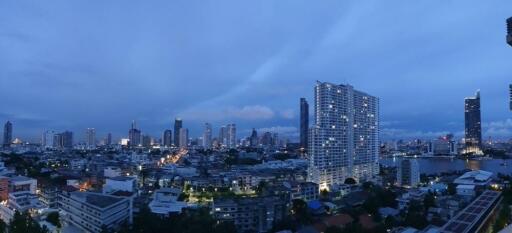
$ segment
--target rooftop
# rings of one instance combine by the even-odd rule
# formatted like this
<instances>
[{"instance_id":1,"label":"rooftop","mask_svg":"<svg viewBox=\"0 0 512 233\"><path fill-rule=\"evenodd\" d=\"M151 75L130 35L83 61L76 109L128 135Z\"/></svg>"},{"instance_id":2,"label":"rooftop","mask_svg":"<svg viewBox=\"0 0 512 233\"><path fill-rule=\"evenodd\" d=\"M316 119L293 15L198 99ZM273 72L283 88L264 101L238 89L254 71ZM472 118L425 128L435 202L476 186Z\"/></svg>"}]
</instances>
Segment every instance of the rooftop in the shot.
<instances>
[{"instance_id":1,"label":"rooftop","mask_svg":"<svg viewBox=\"0 0 512 233\"><path fill-rule=\"evenodd\" d=\"M87 203L96 206L100 208L105 208L109 206L113 205L121 201L126 200L123 198L116 197L97 193L87 192L73 192L71 195L86 202Z\"/></svg>"}]
</instances>

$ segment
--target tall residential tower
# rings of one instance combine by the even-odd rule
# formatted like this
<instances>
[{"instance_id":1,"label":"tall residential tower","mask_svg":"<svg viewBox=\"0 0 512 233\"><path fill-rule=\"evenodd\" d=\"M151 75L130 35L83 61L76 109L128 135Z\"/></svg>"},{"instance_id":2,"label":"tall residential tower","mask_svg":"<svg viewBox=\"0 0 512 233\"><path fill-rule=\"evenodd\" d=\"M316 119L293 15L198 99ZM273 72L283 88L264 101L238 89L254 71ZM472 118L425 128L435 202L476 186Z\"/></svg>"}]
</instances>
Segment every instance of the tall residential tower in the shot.
<instances>
[{"instance_id":1,"label":"tall residential tower","mask_svg":"<svg viewBox=\"0 0 512 233\"><path fill-rule=\"evenodd\" d=\"M182 120L180 118L176 118L175 120L174 127L174 145L177 147L181 146L180 145L180 131L183 126Z\"/></svg>"},{"instance_id":2,"label":"tall residential tower","mask_svg":"<svg viewBox=\"0 0 512 233\"><path fill-rule=\"evenodd\" d=\"M309 143L308 147L310 160L308 175L309 181L319 184L321 189L325 189L334 184L343 184L346 178L353 178L360 181L370 180L379 173L378 155L379 151L379 100L375 97L354 89L349 85L340 85L318 81L315 88L315 110L314 115L315 121L313 126L310 130Z\"/></svg>"},{"instance_id":3,"label":"tall residential tower","mask_svg":"<svg viewBox=\"0 0 512 233\"><path fill-rule=\"evenodd\" d=\"M6 147L10 147L10 146L12 142L12 123L9 121L7 121L4 126L3 139L3 146Z\"/></svg>"},{"instance_id":4,"label":"tall residential tower","mask_svg":"<svg viewBox=\"0 0 512 233\"><path fill-rule=\"evenodd\" d=\"M212 144L212 127L210 123L205 123L205 126L203 134L203 145L202 145L204 149L208 149L211 148Z\"/></svg>"}]
</instances>

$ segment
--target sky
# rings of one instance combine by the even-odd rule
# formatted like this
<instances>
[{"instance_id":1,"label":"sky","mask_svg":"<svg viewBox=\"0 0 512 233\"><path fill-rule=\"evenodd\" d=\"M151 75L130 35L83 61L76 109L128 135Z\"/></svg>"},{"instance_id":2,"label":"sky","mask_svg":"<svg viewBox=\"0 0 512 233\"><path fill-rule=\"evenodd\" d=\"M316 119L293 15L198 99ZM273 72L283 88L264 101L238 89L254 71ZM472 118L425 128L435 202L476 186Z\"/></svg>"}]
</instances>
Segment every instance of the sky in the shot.
<instances>
[{"instance_id":1,"label":"sky","mask_svg":"<svg viewBox=\"0 0 512 233\"><path fill-rule=\"evenodd\" d=\"M0 1L0 122L13 121L15 137L36 141L44 130L73 130L76 140L84 139L85 128L96 128L98 139L110 131L115 138L126 137L132 120L136 120L142 132L160 138L164 129L172 128L174 118L180 117L192 136L200 136L205 121L212 123L216 136L220 125L237 123L238 138L248 136L252 127L262 131L272 131L293 139L298 135L300 97L307 97L313 113L312 96L316 80L351 85L380 99L381 139L434 138L450 132L461 138L464 124L464 98L481 89L483 136L507 139L512 136L512 112L508 110L508 84L512 82L512 48L505 43L505 20L512 15L512 0L484 1L470 0L368 1L304 1L298 0L226 1L222 0L202 1L110 1L96 0L70 1L64 0L34 1Z\"/></svg>"}]
</instances>

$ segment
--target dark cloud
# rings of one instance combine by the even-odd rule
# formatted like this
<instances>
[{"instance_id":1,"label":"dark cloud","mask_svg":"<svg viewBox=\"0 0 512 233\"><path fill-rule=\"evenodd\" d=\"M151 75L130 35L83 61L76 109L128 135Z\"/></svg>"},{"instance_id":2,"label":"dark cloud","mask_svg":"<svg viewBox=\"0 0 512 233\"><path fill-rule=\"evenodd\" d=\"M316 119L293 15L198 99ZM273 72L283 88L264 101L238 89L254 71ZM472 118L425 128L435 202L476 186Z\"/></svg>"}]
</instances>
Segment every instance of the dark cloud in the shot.
<instances>
[{"instance_id":1,"label":"dark cloud","mask_svg":"<svg viewBox=\"0 0 512 233\"><path fill-rule=\"evenodd\" d=\"M138 120L143 131L158 137L165 128L171 128L173 117L183 117L185 126L191 128L191 135L198 135L204 122L212 122L215 126L233 122L238 125L240 134L252 128L278 130L294 137L293 129L297 127L298 98L303 97L312 98L315 80L352 84L356 88L379 97L381 101L381 118L387 130L383 137L412 137L449 132L460 132L463 119L463 99L481 88L484 122L505 122L510 115L507 109L507 90L511 72L512 49L504 44L505 20L510 14L511 2L506 0L489 2L475 1L464 2L439 0L406 2L400 1L324 1L320 3L308 1L200 1L156 1L151 3L118 1L63 1L35 2L4 1L0 3L0 95L2 101L0 111L9 112L11 116L0 116L0 122L13 117L17 136L36 139L44 129L73 130L80 134L88 127L95 127L100 135L112 131L116 137L125 136L132 120ZM494 127L485 132L505 137L508 131ZM23 115L45 120L30 123L20 120Z\"/></svg>"}]
</instances>

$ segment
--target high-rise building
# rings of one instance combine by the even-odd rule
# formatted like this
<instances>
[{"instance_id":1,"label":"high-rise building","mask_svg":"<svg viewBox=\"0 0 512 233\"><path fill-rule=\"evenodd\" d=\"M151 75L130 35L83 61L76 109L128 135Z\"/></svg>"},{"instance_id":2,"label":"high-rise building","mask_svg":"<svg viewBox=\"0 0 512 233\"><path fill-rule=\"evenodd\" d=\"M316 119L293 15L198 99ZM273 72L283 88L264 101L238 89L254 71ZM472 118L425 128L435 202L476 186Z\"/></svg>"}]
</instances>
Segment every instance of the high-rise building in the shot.
<instances>
[{"instance_id":1,"label":"high-rise building","mask_svg":"<svg viewBox=\"0 0 512 233\"><path fill-rule=\"evenodd\" d=\"M251 147L255 147L258 146L259 142L259 141L256 129L253 128L252 131L251 135L249 139L249 143Z\"/></svg>"},{"instance_id":2,"label":"high-rise building","mask_svg":"<svg viewBox=\"0 0 512 233\"><path fill-rule=\"evenodd\" d=\"M511 17L507 19L507 42L511 47L512 45L512 17Z\"/></svg>"},{"instance_id":3,"label":"high-rise building","mask_svg":"<svg viewBox=\"0 0 512 233\"><path fill-rule=\"evenodd\" d=\"M234 124L228 124L226 128L227 128L227 135L226 144L227 148L236 148L236 140L237 142L236 133L236 125Z\"/></svg>"},{"instance_id":4,"label":"high-rise building","mask_svg":"<svg viewBox=\"0 0 512 233\"><path fill-rule=\"evenodd\" d=\"M56 147L60 149L72 149L73 147L73 133L69 131L64 131L64 132L57 134L54 135L54 142Z\"/></svg>"},{"instance_id":5,"label":"high-rise building","mask_svg":"<svg viewBox=\"0 0 512 233\"><path fill-rule=\"evenodd\" d=\"M181 119L180 118L176 118L175 120L174 127L174 145L177 147L181 146L180 145L180 131L183 126L183 123Z\"/></svg>"},{"instance_id":6,"label":"high-rise building","mask_svg":"<svg viewBox=\"0 0 512 233\"><path fill-rule=\"evenodd\" d=\"M54 143L55 133L56 135L55 131L51 130L48 130L44 132L42 136L42 142L41 144L44 149L50 149L55 147L55 141Z\"/></svg>"},{"instance_id":7,"label":"high-rise building","mask_svg":"<svg viewBox=\"0 0 512 233\"><path fill-rule=\"evenodd\" d=\"M184 128L180 128L179 137L179 144L178 144L180 148L187 148L188 144L188 129Z\"/></svg>"},{"instance_id":8,"label":"high-rise building","mask_svg":"<svg viewBox=\"0 0 512 233\"><path fill-rule=\"evenodd\" d=\"M110 133L108 133L105 140L105 145L111 145L112 143L112 134Z\"/></svg>"},{"instance_id":9,"label":"high-rise building","mask_svg":"<svg viewBox=\"0 0 512 233\"><path fill-rule=\"evenodd\" d=\"M171 147L172 145L172 130L168 130L170 129L166 130L165 130L163 134L162 141L163 146L167 147Z\"/></svg>"},{"instance_id":10,"label":"high-rise building","mask_svg":"<svg viewBox=\"0 0 512 233\"><path fill-rule=\"evenodd\" d=\"M319 184L321 189L329 188L329 184L343 184L346 178L353 178L360 181L370 180L378 174L379 170L378 158L379 148L379 99L355 89L349 85L339 85L323 82L317 82L315 89L315 110L314 114L315 120L314 125L310 130L308 152L309 150L310 163L308 173L308 180L315 183Z\"/></svg>"},{"instance_id":11,"label":"high-rise building","mask_svg":"<svg viewBox=\"0 0 512 233\"><path fill-rule=\"evenodd\" d=\"M96 147L96 132L94 128L87 128L86 131L85 136L85 140L87 149L95 149Z\"/></svg>"},{"instance_id":12,"label":"high-rise building","mask_svg":"<svg viewBox=\"0 0 512 233\"><path fill-rule=\"evenodd\" d=\"M138 128L137 130L136 122L134 121L133 120L131 127L131 128L129 131L129 146L131 147L135 147L141 144L141 132Z\"/></svg>"},{"instance_id":13,"label":"high-rise building","mask_svg":"<svg viewBox=\"0 0 512 233\"><path fill-rule=\"evenodd\" d=\"M403 159L399 162L397 170L397 186L404 187L408 188L415 187L420 183L420 175L419 166L417 161L413 159Z\"/></svg>"},{"instance_id":14,"label":"high-rise building","mask_svg":"<svg viewBox=\"0 0 512 233\"><path fill-rule=\"evenodd\" d=\"M3 139L3 146L6 147L10 147L10 146L12 142L12 123L9 121L7 121L4 126Z\"/></svg>"},{"instance_id":15,"label":"high-rise building","mask_svg":"<svg viewBox=\"0 0 512 233\"><path fill-rule=\"evenodd\" d=\"M227 127L225 126L221 126L219 130L219 144L220 142L221 146L224 146L224 148L227 144L227 140L228 136L227 131Z\"/></svg>"},{"instance_id":16,"label":"high-rise building","mask_svg":"<svg viewBox=\"0 0 512 233\"><path fill-rule=\"evenodd\" d=\"M482 137L481 128L481 121L480 98L480 93L478 90L474 96L465 98L465 138L464 140L465 144L465 148L464 153L472 153L481 154Z\"/></svg>"},{"instance_id":17,"label":"high-rise building","mask_svg":"<svg viewBox=\"0 0 512 233\"><path fill-rule=\"evenodd\" d=\"M300 101L300 144L301 148L307 148L308 140L309 120L309 105L305 98L301 98Z\"/></svg>"},{"instance_id":18,"label":"high-rise building","mask_svg":"<svg viewBox=\"0 0 512 233\"><path fill-rule=\"evenodd\" d=\"M152 137L149 135L142 135L142 146L147 148L151 146L152 144Z\"/></svg>"},{"instance_id":19,"label":"high-rise building","mask_svg":"<svg viewBox=\"0 0 512 233\"><path fill-rule=\"evenodd\" d=\"M202 144L203 148L207 149L211 148L212 144L212 127L210 123L205 123L205 126L203 134L203 139Z\"/></svg>"}]
</instances>

